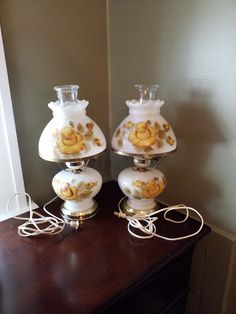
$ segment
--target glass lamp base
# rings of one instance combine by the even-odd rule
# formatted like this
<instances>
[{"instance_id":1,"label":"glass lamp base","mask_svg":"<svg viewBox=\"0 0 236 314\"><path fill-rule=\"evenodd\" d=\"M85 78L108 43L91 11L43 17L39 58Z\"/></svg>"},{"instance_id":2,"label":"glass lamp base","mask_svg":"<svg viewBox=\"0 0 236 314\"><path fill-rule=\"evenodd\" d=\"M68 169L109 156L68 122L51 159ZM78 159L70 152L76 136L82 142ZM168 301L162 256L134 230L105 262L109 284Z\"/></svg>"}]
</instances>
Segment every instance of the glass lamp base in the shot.
<instances>
[{"instance_id":1,"label":"glass lamp base","mask_svg":"<svg viewBox=\"0 0 236 314\"><path fill-rule=\"evenodd\" d=\"M65 220L70 221L85 220L94 216L97 212L97 204L94 199L96 195L100 190L102 183L102 178L100 174L94 169L85 166L85 162L77 162L73 163L66 163L67 169L61 171L54 176L52 184L53 188L55 192L64 202L61 208L61 215Z\"/></svg>"},{"instance_id":2,"label":"glass lamp base","mask_svg":"<svg viewBox=\"0 0 236 314\"><path fill-rule=\"evenodd\" d=\"M137 215L137 216L141 217L145 217L150 214L154 212L160 208L159 204L158 203L154 201L153 203L153 207L148 209L140 209L134 208L128 198L126 196L120 203L120 208L122 212L129 216Z\"/></svg>"},{"instance_id":3,"label":"glass lamp base","mask_svg":"<svg viewBox=\"0 0 236 314\"><path fill-rule=\"evenodd\" d=\"M61 214L63 218L67 221L71 221L84 220L88 219L96 215L98 211L98 209L96 201L93 200L93 205L89 208L85 210L73 211L70 210L64 207L64 204L62 204L61 210Z\"/></svg>"},{"instance_id":4,"label":"glass lamp base","mask_svg":"<svg viewBox=\"0 0 236 314\"><path fill-rule=\"evenodd\" d=\"M162 192L166 184L166 180L162 172L154 168L150 167L150 160L134 159L135 166L127 168L121 171L118 177L118 183L120 188L127 198L123 199L120 204L121 210L128 215L136 215L140 217L145 217L149 214L154 212L160 207L156 201L157 196Z\"/></svg>"}]
</instances>

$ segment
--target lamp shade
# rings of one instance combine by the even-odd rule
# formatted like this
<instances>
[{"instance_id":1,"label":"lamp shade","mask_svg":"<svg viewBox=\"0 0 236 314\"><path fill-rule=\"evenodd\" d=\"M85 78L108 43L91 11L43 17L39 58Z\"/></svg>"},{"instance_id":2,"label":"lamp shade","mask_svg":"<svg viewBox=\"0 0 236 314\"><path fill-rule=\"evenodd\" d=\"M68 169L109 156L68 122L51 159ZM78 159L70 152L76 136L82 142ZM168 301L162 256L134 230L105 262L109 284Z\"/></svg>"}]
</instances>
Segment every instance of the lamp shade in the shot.
<instances>
[{"instance_id":1,"label":"lamp shade","mask_svg":"<svg viewBox=\"0 0 236 314\"><path fill-rule=\"evenodd\" d=\"M175 135L170 125L160 114L160 108L165 102L154 98L158 85L153 85L149 87L142 85L134 85L139 91L139 99L137 100L125 101L129 109L129 114L120 124L115 131L112 140L112 147L118 154L142 158L152 158L175 150L177 146Z\"/></svg>"},{"instance_id":2,"label":"lamp shade","mask_svg":"<svg viewBox=\"0 0 236 314\"><path fill-rule=\"evenodd\" d=\"M89 102L85 100L77 100L77 94L79 87L78 85L62 85L54 88L57 93L58 99L56 102L50 102L48 105L53 113L53 117L49 123L47 124L42 133L39 140L39 154L43 159L51 161L60 162L83 160L98 155L106 149L106 141L103 133L97 124L90 118L86 114L86 108Z\"/></svg>"}]
</instances>

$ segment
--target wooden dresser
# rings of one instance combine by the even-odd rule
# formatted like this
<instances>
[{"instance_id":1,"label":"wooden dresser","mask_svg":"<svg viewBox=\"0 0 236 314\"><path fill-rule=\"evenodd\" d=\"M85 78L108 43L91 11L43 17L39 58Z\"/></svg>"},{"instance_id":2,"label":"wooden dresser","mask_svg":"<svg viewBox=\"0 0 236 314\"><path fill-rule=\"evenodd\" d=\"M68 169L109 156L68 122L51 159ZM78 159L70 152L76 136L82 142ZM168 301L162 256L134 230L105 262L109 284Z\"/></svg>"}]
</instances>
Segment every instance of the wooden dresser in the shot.
<instances>
[{"instance_id":1,"label":"wooden dresser","mask_svg":"<svg viewBox=\"0 0 236 314\"><path fill-rule=\"evenodd\" d=\"M171 314L184 313L192 255L196 242L210 232L210 228L205 225L199 234L191 238L175 242L167 241L156 238L145 240L136 239L127 232L127 221L116 217L113 213L117 208L118 201L123 196L116 182L112 181L104 184L96 199L99 205L99 211L96 216L82 223L78 231L74 230L67 226L61 235L50 237L21 238L17 233L18 220L10 219L0 223L0 313L7 314L16 314L79 313L133 313L167 313ZM181 236L197 230L200 225L197 221L190 219L185 223L178 225L166 222L160 217L157 223L159 233L168 236ZM58 216L61 201L59 200L49 205L48 209Z\"/></svg>"}]
</instances>

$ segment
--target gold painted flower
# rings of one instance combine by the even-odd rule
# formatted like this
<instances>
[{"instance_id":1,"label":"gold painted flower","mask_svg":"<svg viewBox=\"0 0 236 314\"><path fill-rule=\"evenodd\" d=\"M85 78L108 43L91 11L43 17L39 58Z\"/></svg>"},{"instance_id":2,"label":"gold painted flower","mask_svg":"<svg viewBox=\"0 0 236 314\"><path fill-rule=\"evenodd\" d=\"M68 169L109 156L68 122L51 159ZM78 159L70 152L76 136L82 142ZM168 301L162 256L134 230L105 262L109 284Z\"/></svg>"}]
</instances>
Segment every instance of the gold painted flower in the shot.
<instances>
[{"instance_id":1,"label":"gold painted flower","mask_svg":"<svg viewBox=\"0 0 236 314\"><path fill-rule=\"evenodd\" d=\"M166 124L163 124L163 128L165 132L168 132L170 129L170 125L168 123L164 123Z\"/></svg>"},{"instance_id":2,"label":"gold painted flower","mask_svg":"<svg viewBox=\"0 0 236 314\"><path fill-rule=\"evenodd\" d=\"M92 130L94 128L94 124L93 121L90 122L86 124L87 129Z\"/></svg>"},{"instance_id":3,"label":"gold painted flower","mask_svg":"<svg viewBox=\"0 0 236 314\"><path fill-rule=\"evenodd\" d=\"M156 129L145 122L138 122L135 126L135 128L130 134L128 138L131 143L135 146L139 148L146 148L151 146L156 143Z\"/></svg>"},{"instance_id":4,"label":"gold painted flower","mask_svg":"<svg viewBox=\"0 0 236 314\"><path fill-rule=\"evenodd\" d=\"M175 142L174 139L173 140L171 136L167 136L166 142L170 145L173 146Z\"/></svg>"},{"instance_id":5,"label":"gold painted flower","mask_svg":"<svg viewBox=\"0 0 236 314\"><path fill-rule=\"evenodd\" d=\"M85 143L83 141L83 136L81 133L77 132L75 132L75 129L71 126L66 126L61 129L58 141L57 142L58 148L61 153L66 154L75 154L80 153L80 151L86 148L85 145Z\"/></svg>"},{"instance_id":6,"label":"gold painted flower","mask_svg":"<svg viewBox=\"0 0 236 314\"><path fill-rule=\"evenodd\" d=\"M97 182L90 182L86 183L86 188L87 190L91 190L93 187L97 185Z\"/></svg>"},{"instance_id":7,"label":"gold painted flower","mask_svg":"<svg viewBox=\"0 0 236 314\"><path fill-rule=\"evenodd\" d=\"M148 199L157 197L163 190L165 188L166 184L165 180L153 179L151 179L146 182L137 180L132 184L140 189L140 197Z\"/></svg>"},{"instance_id":8,"label":"gold painted flower","mask_svg":"<svg viewBox=\"0 0 236 314\"><path fill-rule=\"evenodd\" d=\"M102 146L102 144L99 138L95 138L94 141L94 143L98 146Z\"/></svg>"},{"instance_id":9,"label":"gold painted flower","mask_svg":"<svg viewBox=\"0 0 236 314\"><path fill-rule=\"evenodd\" d=\"M130 129L131 128L133 127L133 122L132 121L128 121L126 124L126 128Z\"/></svg>"},{"instance_id":10,"label":"gold painted flower","mask_svg":"<svg viewBox=\"0 0 236 314\"><path fill-rule=\"evenodd\" d=\"M61 187L60 185L57 192L59 196L63 199L68 200L73 200L77 199L78 194L78 190L76 186L72 186L68 183L64 183Z\"/></svg>"},{"instance_id":11,"label":"gold painted flower","mask_svg":"<svg viewBox=\"0 0 236 314\"><path fill-rule=\"evenodd\" d=\"M136 180L133 184L134 186L139 187L144 187L145 186L145 182L138 180Z\"/></svg>"}]
</instances>

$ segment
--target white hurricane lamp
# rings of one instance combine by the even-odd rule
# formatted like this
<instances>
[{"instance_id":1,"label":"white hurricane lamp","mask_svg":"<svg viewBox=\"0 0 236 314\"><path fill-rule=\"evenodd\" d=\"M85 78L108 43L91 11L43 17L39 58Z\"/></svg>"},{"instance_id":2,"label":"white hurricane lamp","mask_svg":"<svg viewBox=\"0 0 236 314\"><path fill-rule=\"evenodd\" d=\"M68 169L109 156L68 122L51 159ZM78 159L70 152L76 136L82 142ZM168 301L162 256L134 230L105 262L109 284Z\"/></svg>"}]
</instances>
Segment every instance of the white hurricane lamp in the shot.
<instances>
[{"instance_id":1,"label":"white hurricane lamp","mask_svg":"<svg viewBox=\"0 0 236 314\"><path fill-rule=\"evenodd\" d=\"M153 85L148 87L144 85L134 85L139 92L139 100L126 101L129 111L128 115L120 124L115 131L112 140L112 148L116 153L133 158L134 166L123 170L118 177L118 183L122 191L126 196L121 203L121 208L126 214L144 216L156 210L158 206L156 198L164 189L166 185L166 180L164 174L156 168L152 166L152 160L156 161L156 165L163 155L175 150L177 146L175 135L170 125L160 114L160 109L164 102L156 99L156 92L159 85Z\"/></svg>"},{"instance_id":2,"label":"white hurricane lamp","mask_svg":"<svg viewBox=\"0 0 236 314\"><path fill-rule=\"evenodd\" d=\"M53 88L57 93L58 101L47 104L53 113L53 117L44 129L39 140L39 155L46 160L56 162L62 162L66 164L67 168L55 175L52 181L52 185L55 192L64 202L61 209L61 214L65 219L70 220L86 219L95 215L97 209L97 205L93 198L100 190L102 183L102 178L99 172L94 169L87 167L89 159L99 156L106 148L106 141L103 133L96 123L86 115L86 108L89 101L81 100L77 100L79 85L63 85Z\"/></svg>"}]
</instances>

